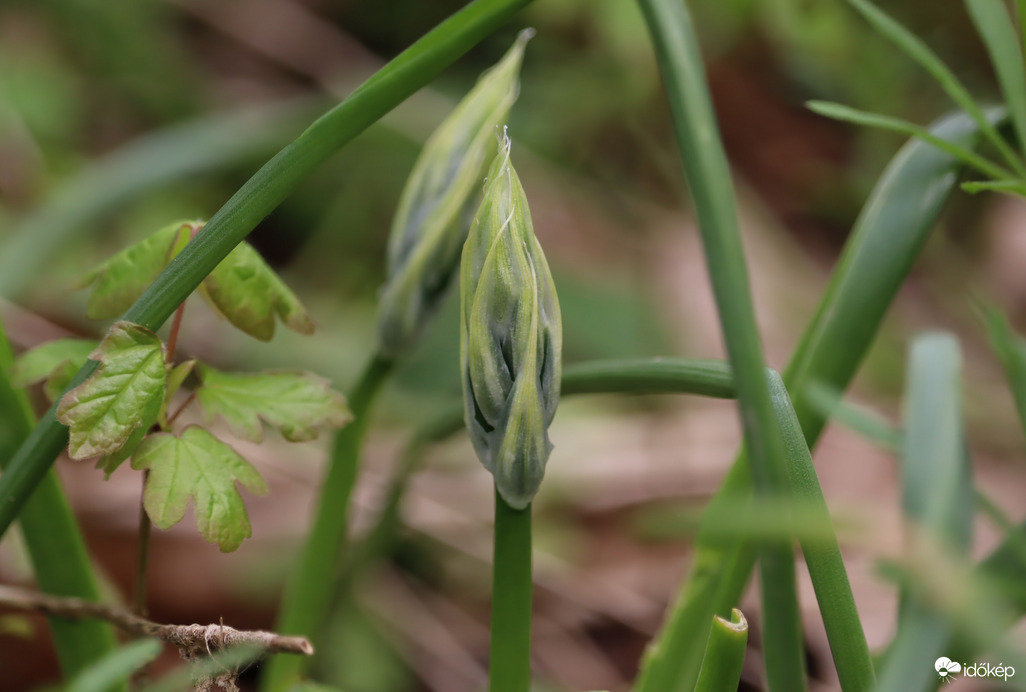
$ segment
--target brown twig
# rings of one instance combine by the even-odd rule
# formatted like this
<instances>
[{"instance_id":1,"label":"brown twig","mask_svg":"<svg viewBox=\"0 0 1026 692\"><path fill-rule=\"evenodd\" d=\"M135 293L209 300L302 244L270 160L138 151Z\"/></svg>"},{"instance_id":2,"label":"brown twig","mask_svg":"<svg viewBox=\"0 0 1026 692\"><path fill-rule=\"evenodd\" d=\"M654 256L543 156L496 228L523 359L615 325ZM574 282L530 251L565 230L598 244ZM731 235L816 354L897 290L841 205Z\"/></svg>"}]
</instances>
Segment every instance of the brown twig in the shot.
<instances>
[{"instance_id":1,"label":"brown twig","mask_svg":"<svg viewBox=\"0 0 1026 692\"><path fill-rule=\"evenodd\" d=\"M192 659L227 647L244 645L257 647L267 653L284 653L312 655L315 650L306 638L280 635L272 632L240 630L221 624L199 625L171 625L152 622L119 608L74 598L58 597L9 586L0 586L0 605L70 619L94 618L104 620L133 635L158 638L178 648L185 658Z\"/></svg>"}]
</instances>

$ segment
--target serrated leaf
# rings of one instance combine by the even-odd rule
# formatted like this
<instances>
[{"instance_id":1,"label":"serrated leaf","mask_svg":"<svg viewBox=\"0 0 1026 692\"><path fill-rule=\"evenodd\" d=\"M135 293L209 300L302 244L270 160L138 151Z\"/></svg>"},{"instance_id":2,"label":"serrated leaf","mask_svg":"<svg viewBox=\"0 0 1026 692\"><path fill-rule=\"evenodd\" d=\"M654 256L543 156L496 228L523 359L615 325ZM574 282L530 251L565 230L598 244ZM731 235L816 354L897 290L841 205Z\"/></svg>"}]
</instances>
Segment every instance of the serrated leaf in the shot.
<instances>
[{"instance_id":1,"label":"serrated leaf","mask_svg":"<svg viewBox=\"0 0 1026 692\"><path fill-rule=\"evenodd\" d=\"M112 319L121 315L133 304L189 239L192 231L199 222L177 222L161 229L142 240L114 255L89 273L82 281L82 286L95 285L87 303L87 316L92 319Z\"/></svg>"},{"instance_id":2,"label":"serrated leaf","mask_svg":"<svg viewBox=\"0 0 1026 692\"><path fill-rule=\"evenodd\" d=\"M314 324L300 301L268 265L254 248L244 240L204 280L201 293L215 310L244 332L260 340L268 341L274 336L276 314L287 327L299 333L308 334L314 332Z\"/></svg>"},{"instance_id":3,"label":"serrated leaf","mask_svg":"<svg viewBox=\"0 0 1026 692\"><path fill-rule=\"evenodd\" d=\"M16 387L24 387L44 380L53 379L53 375L67 366L73 367L72 375L84 364L97 345L97 341L80 339L58 339L43 344L22 354L15 362L10 371L11 383ZM71 381L69 377L64 385Z\"/></svg>"},{"instance_id":4,"label":"serrated leaf","mask_svg":"<svg viewBox=\"0 0 1026 692\"><path fill-rule=\"evenodd\" d=\"M202 385L197 391L197 396L209 421L220 415L236 435L257 442L263 439L261 420L266 422L291 441L302 441L314 439L321 428L340 428L353 419L344 397L330 387L327 381L310 373L284 372L245 374L227 374L202 365L200 370Z\"/></svg>"},{"instance_id":5,"label":"serrated leaf","mask_svg":"<svg viewBox=\"0 0 1026 692\"><path fill-rule=\"evenodd\" d=\"M260 495L267 492L267 486L256 469L227 445L202 428L190 426L178 437L166 432L148 436L133 456L132 467L138 470L149 469L149 474L143 497L144 508L155 525L162 529L169 529L184 517L190 498L194 501L194 512L198 529L206 541L218 544L222 552L234 551L252 532L243 501L236 486L236 481L251 492Z\"/></svg>"},{"instance_id":6,"label":"serrated leaf","mask_svg":"<svg viewBox=\"0 0 1026 692\"><path fill-rule=\"evenodd\" d=\"M76 459L113 454L123 447L137 428L148 429L156 420L165 390L164 348L158 336L142 326L122 321L114 324L107 336L89 358L100 361L100 366L87 380L64 396L57 409L57 418L70 428L69 454Z\"/></svg>"}]
</instances>

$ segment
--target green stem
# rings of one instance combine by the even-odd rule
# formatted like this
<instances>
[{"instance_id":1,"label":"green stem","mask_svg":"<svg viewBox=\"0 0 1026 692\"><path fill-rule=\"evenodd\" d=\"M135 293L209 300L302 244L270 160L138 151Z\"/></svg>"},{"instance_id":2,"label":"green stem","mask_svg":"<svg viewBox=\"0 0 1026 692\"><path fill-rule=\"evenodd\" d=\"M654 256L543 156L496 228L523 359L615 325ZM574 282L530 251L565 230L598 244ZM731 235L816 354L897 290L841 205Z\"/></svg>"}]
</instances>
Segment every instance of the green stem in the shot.
<instances>
[{"instance_id":1,"label":"green stem","mask_svg":"<svg viewBox=\"0 0 1026 692\"><path fill-rule=\"evenodd\" d=\"M851 381L878 330L884 316L934 226L947 197L957 181L960 162L923 141L910 140L891 161L862 210L815 315L807 327L783 377L808 446L814 447L827 420L805 389L815 382L842 393ZM652 651L662 651L664 638L684 639L684 646L672 647L677 653L660 661L659 666L644 669L640 690L691 689L698 675L701 647L696 642L704 641L713 614L725 615L740 597L755 561L754 549L743 540L725 541L712 527L699 529L688 579ZM736 505L751 493L751 480L743 449L709 505L710 516ZM938 137L971 146L979 134L976 122L960 114L941 118L929 128ZM845 692L859 689L857 680L841 682ZM651 674L653 686L645 685Z\"/></svg>"},{"instance_id":2,"label":"green stem","mask_svg":"<svg viewBox=\"0 0 1026 692\"><path fill-rule=\"evenodd\" d=\"M704 656L700 674L694 692L737 692L746 651L748 634L748 624L740 610L733 609L730 622L716 615Z\"/></svg>"},{"instance_id":3,"label":"green stem","mask_svg":"<svg viewBox=\"0 0 1026 692\"><path fill-rule=\"evenodd\" d=\"M495 501L494 549L489 686L490 692L529 692L531 681L530 653L531 642L532 588L531 505L522 511L509 507L496 490Z\"/></svg>"},{"instance_id":4,"label":"green stem","mask_svg":"<svg viewBox=\"0 0 1026 692\"><path fill-rule=\"evenodd\" d=\"M277 631L283 634L302 634L315 641L332 600L333 587L348 528L348 507L359 464L359 457L372 405L393 367L393 361L376 356L370 360L349 397L349 405L355 420L337 433L329 466L321 487L319 501L314 521L299 558L298 564L287 585L283 596ZM266 692L286 690L300 680L305 662L297 656L275 656L268 662L260 688Z\"/></svg>"},{"instance_id":5,"label":"green stem","mask_svg":"<svg viewBox=\"0 0 1026 692\"><path fill-rule=\"evenodd\" d=\"M20 523L26 546L39 587L44 592L59 596L71 596L93 601L100 600L100 593L83 538L55 472L51 470L45 474L20 513ZM85 669L94 662L115 650L116 642L112 627L99 621L71 621L50 617L50 625L59 662L64 676L69 679ZM0 467L4 467L11 454L28 434L34 422L31 407L23 391L12 387L7 374L14 359L3 327L0 322L0 408L4 421L0 435Z\"/></svg>"},{"instance_id":6,"label":"green stem","mask_svg":"<svg viewBox=\"0 0 1026 692\"><path fill-rule=\"evenodd\" d=\"M336 107L323 116L261 168L214 216L126 313L122 318L156 331L220 261L305 178L336 151L415 92L527 4L531 0L475 0L412 45L373 76ZM17 452L4 475L0 477L0 537L4 533L53 462L67 444L67 428L57 421L54 403ZM92 360L76 376L70 386L78 386L98 366Z\"/></svg>"},{"instance_id":7,"label":"green stem","mask_svg":"<svg viewBox=\"0 0 1026 692\"><path fill-rule=\"evenodd\" d=\"M764 372L764 363L738 227L731 177L708 90L698 44L685 3L680 0L638 0L652 40L670 107L677 143L698 218L707 263L731 367L734 372L744 440L749 453L749 466L758 493L771 498L784 492L786 463L782 437L777 427ZM804 655L801 642L792 550L787 546L763 546L761 562L764 607L772 617L764 619L764 639L776 647L775 658L766 657L769 688L775 692L804 690ZM707 618L705 627L711 626L711 618Z\"/></svg>"}]
</instances>

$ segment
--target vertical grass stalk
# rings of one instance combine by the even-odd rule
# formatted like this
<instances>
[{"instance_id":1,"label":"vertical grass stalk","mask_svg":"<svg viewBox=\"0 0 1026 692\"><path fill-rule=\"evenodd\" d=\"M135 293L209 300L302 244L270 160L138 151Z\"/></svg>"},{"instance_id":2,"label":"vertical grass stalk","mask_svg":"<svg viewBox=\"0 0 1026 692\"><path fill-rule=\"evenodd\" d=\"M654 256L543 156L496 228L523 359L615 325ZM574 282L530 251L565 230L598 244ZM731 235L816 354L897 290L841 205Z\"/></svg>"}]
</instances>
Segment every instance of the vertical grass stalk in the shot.
<instances>
[{"instance_id":1,"label":"vertical grass stalk","mask_svg":"<svg viewBox=\"0 0 1026 692\"><path fill-rule=\"evenodd\" d=\"M738 227L731 177L704 76L703 64L686 5L680 0L639 0L653 44L670 106L675 133L691 196L694 201L721 325L735 379L745 443L749 451L751 473L761 494L770 496L780 493L785 471L783 440L777 426L764 373L764 363ZM771 690L782 692L804 688L804 661L800 632L793 628L799 621L797 612L783 613L796 605L792 552L785 546L763 547L761 563L764 607L769 607L775 617L765 619L765 639L780 645L776 657L766 666Z\"/></svg>"},{"instance_id":2,"label":"vertical grass stalk","mask_svg":"<svg viewBox=\"0 0 1026 692\"><path fill-rule=\"evenodd\" d=\"M55 472L51 469L43 477L19 516L26 547L39 588L47 593L59 596L71 596L94 601L100 599L99 589L81 533ZM61 670L66 678L72 678L97 660L114 651L116 642L112 628L105 623L94 621L73 622L51 617L49 622ZM29 433L34 423L34 416L24 392L12 386L8 377L13 357L4 329L0 323L0 416L4 421L0 435L0 467L4 467L13 452ZM116 688L124 691L125 685Z\"/></svg>"},{"instance_id":3,"label":"vertical grass stalk","mask_svg":"<svg viewBox=\"0 0 1026 692\"><path fill-rule=\"evenodd\" d=\"M531 505L522 510L512 509L496 490L495 501L494 549L489 685L489 692L529 692L531 680L530 653L531 648L532 572Z\"/></svg>"},{"instance_id":4,"label":"vertical grass stalk","mask_svg":"<svg viewBox=\"0 0 1026 692\"><path fill-rule=\"evenodd\" d=\"M740 610L734 609L730 620L715 616L696 687L694 692L737 692L746 651L748 632L748 624Z\"/></svg>"}]
</instances>

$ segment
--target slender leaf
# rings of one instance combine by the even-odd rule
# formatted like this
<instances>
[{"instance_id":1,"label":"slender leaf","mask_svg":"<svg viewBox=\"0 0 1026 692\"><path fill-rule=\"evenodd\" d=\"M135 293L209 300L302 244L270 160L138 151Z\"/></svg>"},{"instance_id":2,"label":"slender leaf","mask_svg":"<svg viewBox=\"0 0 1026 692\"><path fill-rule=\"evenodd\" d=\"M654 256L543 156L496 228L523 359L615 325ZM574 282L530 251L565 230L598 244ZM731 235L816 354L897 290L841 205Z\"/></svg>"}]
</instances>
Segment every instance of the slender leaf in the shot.
<instances>
[{"instance_id":1,"label":"slender leaf","mask_svg":"<svg viewBox=\"0 0 1026 692\"><path fill-rule=\"evenodd\" d=\"M1026 197L1026 184L1018 180L1000 180L996 181L968 181L961 184L961 189L970 194L976 194L982 192L996 192L1021 197Z\"/></svg>"},{"instance_id":2,"label":"slender leaf","mask_svg":"<svg viewBox=\"0 0 1026 692\"><path fill-rule=\"evenodd\" d=\"M144 491L143 503L149 517L158 528L167 529L183 520L189 501L192 497L197 527L206 541L218 544L222 552L234 551L252 532L242 498L235 485L236 481L251 492L259 495L267 492L267 486L257 471L231 448L202 428L190 425L178 437L168 433L157 433L146 438L133 456L132 468L150 471Z\"/></svg>"},{"instance_id":3,"label":"slender leaf","mask_svg":"<svg viewBox=\"0 0 1026 692\"><path fill-rule=\"evenodd\" d=\"M221 373L207 366L201 366L202 385L197 391L197 396L209 421L220 415L236 435L259 443L263 438L262 421L268 423L290 441L302 441L314 439L322 428L341 428L352 419L343 396L329 387L329 382L309 373L292 373L286 372L251 374L235 374Z\"/></svg>"},{"instance_id":4,"label":"slender leaf","mask_svg":"<svg viewBox=\"0 0 1026 692\"><path fill-rule=\"evenodd\" d=\"M686 5L679 0L638 0L652 40L670 106L675 133L691 196L694 202L728 356L734 373L744 440L750 455L750 470L760 493L768 495L779 492L785 466L784 444L776 422L764 371L762 348L755 320L744 256L739 236L732 182L705 79L700 52ZM764 641L780 648L766 658L770 689L779 692L804 689L804 662L794 581L794 559L787 547L765 547L760 551L764 608L776 611L764 621ZM706 633L712 620L710 613L701 626ZM769 588L785 589L772 595Z\"/></svg>"},{"instance_id":5,"label":"slender leaf","mask_svg":"<svg viewBox=\"0 0 1026 692\"><path fill-rule=\"evenodd\" d=\"M715 616L696 687L694 692L736 692L740 679L747 646L748 624L740 610L734 609L730 620Z\"/></svg>"},{"instance_id":6,"label":"slender leaf","mask_svg":"<svg viewBox=\"0 0 1026 692\"><path fill-rule=\"evenodd\" d=\"M1020 177L1026 177L1026 170L1017 155L997 131L968 91L957 78L925 43L867 0L847 0L853 7L882 34L895 44L929 73L956 104L974 119L981 132L1000 152L1008 164Z\"/></svg>"},{"instance_id":7,"label":"slender leaf","mask_svg":"<svg viewBox=\"0 0 1026 692\"><path fill-rule=\"evenodd\" d=\"M933 334L920 337L912 344L905 404L905 432L902 453L903 508L906 518L927 530L945 546L956 549L964 557L972 539L973 497L962 417L961 396L961 358L956 339L947 335ZM897 631L881 671L879 691L911 692L932 689L935 679L933 662L943 654L950 632L944 617L932 604L924 603L903 590ZM918 547L909 544L905 552L915 553Z\"/></svg>"},{"instance_id":8,"label":"slender leaf","mask_svg":"<svg viewBox=\"0 0 1026 692\"><path fill-rule=\"evenodd\" d=\"M1023 51L1007 8L1003 2L992 0L965 0L965 4L971 18L987 49L999 81L1006 104L1022 150L1026 153L1026 72L1023 61Z\"/></svg>"},{"instance_id":9,"label":"slender leaf","mask_svg":"<svg viewBox=\"0 0 1026 692\"><path fill-rule=\"evenodd\" d=\"M158 336L144 327L126 322L117 322L90 357L101 364L90 378L64 396L57 410L59 420L70 427L69 455L76 460L116 453L138 429L146 430L156 421L163 399L165 387L164 347Z\"/></svg>"},{"instance_id":10,"label":"slender leaf","mask_svg":"<svg viewBox=\"0 0 1026 692\"><path fill-rule=\"evenodd\" d=\"M934 135L927 129L898 118L858 110L841 104L819 101L811 101L806 104L809 109L823 116L868 127L875 127L917 137L935 146L981 172L996 179L1013 178L1012 173L964 147Z\"/></svg>"},{"instance_id":11,"label":"slender leaf","mask_svg":"<svg viewBox=\"0 0 1026 692\"><path fill-rule=\"evenodd\" d=\"M197 236L126 313L123 320L157 330L200 283L256 225L284 200L294 187L335 152L446 68L531 0L474 0L381 69L342 103L311 125L291 144L269 161L214 215ZM12 459L6 473L0 477L0 536L4 533L67 442L67 431L56 419L56 407L51 407ZM81 384L96 367L88 364L77 374L71 385Z\"/></svg>"}]
</instances>

